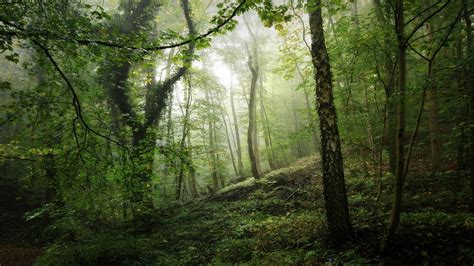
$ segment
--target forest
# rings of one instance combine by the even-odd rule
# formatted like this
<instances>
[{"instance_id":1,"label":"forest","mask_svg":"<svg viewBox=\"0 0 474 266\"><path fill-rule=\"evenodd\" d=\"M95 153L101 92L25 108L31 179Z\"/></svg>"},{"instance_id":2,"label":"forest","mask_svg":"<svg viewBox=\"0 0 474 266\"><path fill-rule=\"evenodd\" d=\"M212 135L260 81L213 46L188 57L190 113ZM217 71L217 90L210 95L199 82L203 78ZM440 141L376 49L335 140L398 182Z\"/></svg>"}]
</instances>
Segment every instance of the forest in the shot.
<instances>
[{"instance_id":1,"label":"forest","mask_svg":"<svg viewBox=\"0 0 474 266\"><path fill-rule=\"evenodd\" d=\"M0 0L0 265L366 265L473 265L474 259L474 84L472 38L474 0L69 0L46 1Z\"/></svg>"}]
</instances>

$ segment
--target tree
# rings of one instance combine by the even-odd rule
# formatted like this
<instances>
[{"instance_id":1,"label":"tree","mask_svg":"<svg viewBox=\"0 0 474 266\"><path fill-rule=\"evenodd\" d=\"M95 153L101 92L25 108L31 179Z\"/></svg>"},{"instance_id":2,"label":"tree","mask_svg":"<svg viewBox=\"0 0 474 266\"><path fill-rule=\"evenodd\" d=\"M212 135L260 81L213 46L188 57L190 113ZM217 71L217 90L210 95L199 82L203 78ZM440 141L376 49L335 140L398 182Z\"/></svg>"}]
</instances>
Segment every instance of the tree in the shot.
<instances>
[{"instance_id":1,"label":"tree","mask_svg":"<svg viewBox=\"0 0 474 266\"><path fill-rule=\"evenodd\" d=\"M405 178L404 172L405 160L404 148L405 128L405 102L406 80L406 49L407 47L404 30L405 26L404 15L404 5L403 0L397 0L396 4L395 17L396 30L398 46L399 83L397 87L397 98L398 102L397 109L397 145L396 149L397 153L397 165L395 178L391 212L385 235L386 240L390 240L395 232L400 221L402 194Z\"/></svg>"},{"instance_id":2,"label":"tree","mask_svg":"<svg viewBox=\"0 0 474 266\"><path fill-rule=\"evenodd\" d=\"M384 6L382 7L380 0L373 0L376 16L383 32L383 45L385 55L383 67L383 75L381 78L385 92L386 110L385 117L386 115L387 125L386 138L388 145L388 149L390 172L395 173L396 171L396 117L396 107L393 95L394 95L395 76L392 50L391 31L386 28L391 28L390 19L390 5L389 1L384 1Z\"/></svg>"},{"instance_id":3,"label":"tree","mask_svg":"<svg viewBox=\"0 0 474 266\"><path fill-rule=\"evenodd\" d=\"M249 115L249 124L248 128L247 139L248 149L252 173L253 177L258 178L260 177L261 173L258 157L257 131L256 118L256 113L257 81L258 77L259 69L258 63L255 62L256 58L255 59L256 54L254 53L253 55L249 52L248 66L251 72L251 85L249 95L248 109Z\"/></svg>"},{"instance_id":4,"label":"tree","mask_svg":"<svg viewBox=\"0 0 474 266\"><path fill-rule=\"evenodd\" d=\"M325 202L327 223L331 238L335 245L341 245L348 237L352 235L352 227L349 216L348 205L344 176L343 161L337 121L336 110L334 105L331 67L325 42L321 6L321 1L308 1L311 36L311 55L313 64L315 71L317 106L319 117L320 127L324 196Z\"/></svg>"},{"instance_id":5,"label":"tree","mask_svg":"<svg viewBox=\"0 0 474 266\"><path fill-rule=\"evenodd\" d=\"M167 100L175 84L187 71L191 63L195 48L195 43L191 42L188 46L182 66L166 79L160 83L151 83L147 89L146 93L144 109L144 115L145 119L142 123L137 115L138 111L134 110L130 96L130 89L127 82L132 64L130 62L132 59L130 54L120 61L111 61L107 62L103 70L105 72L104 79L104 86L108 90L112 104L111 108L117 110L121 117L124 117L125 124L129 126L133 133L132 142L134 160L141 165L137 170L133 182L149 182L152 172L153 154L149 154L154 150L156 136L153 127L158 123L165 108ZM125 23L120 25L120 29L128 33L139 30L150 23L152 16L153 1L149 0L143 0L136 5L129 3L124 14L125 18ZM193 21L191 17L191 12L188 0L181 0L181 4L186 20L187 27L189 31L189 36L194 36L196 32ZM141 191L135 188L134 191L136 191L132 197L132 202L139 202L144 199Z\"/></svg>"},{"instance_id":6,"label":"tree","mask_svg":"<svg viewBox=\"0 0 474 266\"><path fill-rule=\"evenodd\" d=\"M235 139L236 144L237 160L237 167L238 177L243 177L243 171L242 154L242 150L241 146L240 139L239 125L235 108L234 97L234 90L231 83L230 94L230 98L232 115L234 127Z\"/></svg>"}]
</instances>

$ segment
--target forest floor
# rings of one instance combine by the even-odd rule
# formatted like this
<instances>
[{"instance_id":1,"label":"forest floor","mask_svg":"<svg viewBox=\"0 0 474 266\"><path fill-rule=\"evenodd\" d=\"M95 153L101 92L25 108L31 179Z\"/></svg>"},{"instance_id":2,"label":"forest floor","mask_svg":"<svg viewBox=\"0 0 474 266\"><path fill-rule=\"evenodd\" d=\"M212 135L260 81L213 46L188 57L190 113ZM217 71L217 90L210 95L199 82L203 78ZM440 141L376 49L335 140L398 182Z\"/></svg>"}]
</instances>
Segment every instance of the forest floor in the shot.
<instances>
[{"instance_id":1,"label":"forest floor","mask_svg":"<svg viewBox=\"0 0 474 266\"><path fill-rule=\"evenodd\" d=\"M427 170L420 166L408 178L404 198L404 211L397 235L388 254L381 256L378 250L384 223L389 209L390 199L391 176L379 178L375 172L364 173L358 169L359 162L346 161L346 178L351 216L355 234L353 239L340 249L334 249L328 244L319 165L313 156L301 160L290 166L270 172L259 180L249 179L227 186L216 194L190 203L178 204L163 208L134 223L99 228L89 232L60 238L49 247L39 261L40 265L144 265L209 264L228 264L243 263L256 265L325 264L366 264L370 263L399 264L419 264L423 263L472 265L474 258L474 216L468 211L467 202L469 194L461 185L467 182L450 171L435 175L421 174ZM379 201L376 200L380 183L383 189Z\"/></svg>"},{"instance_id":2,"label":"forest floor","mask_svg":"<svg viewBox=\"0 0 474 266\"><path fill-rule=\"evenodd\" d=\"M19 266L28 265L32 265L42 253L43 249L40 243L40 231L42 227L37 224L36 221L26 221L24 214L34 209L21 199L16 197L15 186L7 185L0 185L0 266L14 265Z\"/></svg>"}]
</instances>

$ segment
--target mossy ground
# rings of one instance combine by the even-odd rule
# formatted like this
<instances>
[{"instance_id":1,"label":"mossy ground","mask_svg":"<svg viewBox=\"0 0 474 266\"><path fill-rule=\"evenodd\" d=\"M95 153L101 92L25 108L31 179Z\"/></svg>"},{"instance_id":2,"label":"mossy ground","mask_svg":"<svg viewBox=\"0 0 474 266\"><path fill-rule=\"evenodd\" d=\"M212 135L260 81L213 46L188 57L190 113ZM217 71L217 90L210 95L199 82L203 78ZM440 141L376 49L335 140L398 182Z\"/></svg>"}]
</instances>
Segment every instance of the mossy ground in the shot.
<instances>
[{"instance_id":1,"label":"mossy ground","mask_svg":"<svg viewBox=\"0 0 474 266\"><path fill-rule=\"evenodd\" d=\"M340 249L333 249L327 240L320 174L315 158L306 158L289 167L268 173L261 180L247 180L224 189L212 196L184 204L178 204L158 210L137 223L101 228L92 234L71 238L65 237L51 245L40 259L38 264L71 265L75 264L88 265L94 264L117 265L233 264L273 265L306 264L364 264L368 263L411 264L429 263L440 264L472 264L474 257L473 241L474 237L474 216L467 209L468 196L467 181L452 171L428 176L415 171L409 176L404 196L404 212L397 235L388 254L381 256L378 249L390 201L390 187L392 176L377 177L376 171L365 173L353 170L358 162L347 161L346 179L351 213L355 234L353 239ZM383 190L377 202L377 194L380 184ZM455 183L463 186L452 186L454 177L458 179Z\"/></svg>"}]
</instances>

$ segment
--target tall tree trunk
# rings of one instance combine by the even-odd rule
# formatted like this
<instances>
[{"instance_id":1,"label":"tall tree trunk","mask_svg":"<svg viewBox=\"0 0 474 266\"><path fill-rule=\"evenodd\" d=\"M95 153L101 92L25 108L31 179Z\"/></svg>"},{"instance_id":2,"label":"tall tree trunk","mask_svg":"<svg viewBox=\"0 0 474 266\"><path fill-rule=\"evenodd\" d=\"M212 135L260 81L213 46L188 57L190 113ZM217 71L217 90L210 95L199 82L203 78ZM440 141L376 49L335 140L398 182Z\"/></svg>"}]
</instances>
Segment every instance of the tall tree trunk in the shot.
<instances>
[{"instance_id":1,"label":"tall tree trunk","mask_svg":"<svg viewBox=\"0 0 474 266\"><path fill-rule=\"evenodd\" d=\"M435 172L439 171L441 166L441 141L439 137L440 130L439 119L439 112L437 90L436 84L434 83L432 69L434 59L433 57L433 61L429 63L428 74L429 89L426 92L427 101L429 105L429 120L431 155L431 171ZM426 28L428 36L428 40L432 41L433 27L431 23L426 23Z\"/></svg>"},{"instance_id":2,"label":"tall tree trunk","mask_svg":"<svg viewBox=\"0 0 474 266\"><path fill-rule=\"evenodd\" d=\"M206 90L205 94L209 104L211 105L207 119L208 121L208 136L209 148L208 150L210 158L210 163L212 184L212 188L215 193L219 188L219 179L217 165L217 157L215 145L215 129L214 118L215 112L212 100L208 90Z\"/></svg>"},{"instance_id":3,"label":"tall tree trunk","mask_svg":"<svg viewBox=\"0 0 474 266\"><path fill-rule=\"evenodd\" d=\"M405 101L406 79L406 43L404 31L404 7L403 0L396 0L396 18L395 20L398 45L399 61L399 81L397 95L398 102L397 111L397 166L394 185L394 189L391 209L389 221L386 231L385 239L390 240L398 227L400 220L402 197L402 193L405 180L404 168L405 162L404 148L405 128Z\"/></svg>"},{"instance_id":4,"label":"tall tree trunk","mask_svg":"<svg viewBox=\"0 0 474 266\"><path fill-rule=\"evenodd\" d=\"M238 177L243 177L243 171L242 154L242 150L240 141L240 137L238 121L236 112L235 108L234 97L234 91L231 85L230 97L232 114L234 127L235 135L236 146L237 158L237 163Z\"/></svg>"},{"instance_id":5,"label":"tall tree trunk","mask_svg":"<svg viewBox=\"0 0 474 266\"><path fill-rule=\"evenodd\" d=\"M239 175L237 167L235 160L234 152L232 147L231 140L229 134L229 130L226 119L224 113L221 113L221 118L224 125L226 136L228 146L232 164L234 171L236 176L239 177Z\"/></svg>"},{"instance_id":6,"label":"tall tree trunk","mask_svg":"<svg viewBox=\"0 0 474 266\"><path fill-rule=\"evenodd\" d=\"M304 89L306 108L306 110L309 122L316 127L317 122L312 110L309 96L309 92L305 89ZM313 131L312 136L312 140L314 147L314 151L319 153L319 145L320 141L317 130L311 130ZM296 69L304 84L306 84L306 79L301 70L298 64L296 64Z\"/></svg>"},{"instance_id":7,"label":"tall tree trunk","mask_svg":"<svg viewBox=\"0 0 474 266\"><path fill-rule=\"evenodd\" d=\"M308 5L312 10L309 15L312 41L312 47L311 52L312 60L315 71L317 106L319 116L321 133L321 145L323 177L323 185L327 223L331 238L335 245L341 245L352 233L352 227L349 216L348 205L344 176L343 161L340 140L337 123L336 110L334 105L333 92L332 76L328 54L325 42L322 17L321 13L321 2L317 0L315 5L311 0L308 0Z\"/></svg>"},{"instance_id":8,"label":"tall tree trunk","mask_svg":"<svg viewBox=\"0 0 474 266\"><path fill-rule=\"evenodd\" d=\"M263 130L265 146L266 148L266 152L269 164L271 170L277 169L277 163L276 165L275 155L273 147L273 143L268 118L265 106L263 99L263 92L262 94L263 87L263 83L261 77L260 79L259 86L258 90L260 102L260 109L261 115L263 122L263 127L262 125Z\"/></svg>"},{"instance_id":9,"label":"tall tree trunk","mask_svg":"<svg viewBox=\"0 0 474 266\"><path fill-rule=\"evenodd\" d=\"M394 63L392 57L390 37L389 31L385 30L391 28L389 21L385 16L385 14L389 14L391 8L389 2L385 1L384 9L379 0L373 0L374 5L377 18L384 32L384 44L385 60L382 80L384 88L386 101L387 133L386 135L388 147L389 165L390 172L395 173L397 166L396 157L396 140L397 136L396 129L396 106L394 96Z\"/></svg>"},{"instance_id":10,"label":"tall tree trunk","mask_svg":"<svg viewBox=\"0 0 474 266\"><path fill-rule=\"evenodd\" d=\"M180 156L179 173L177 177L176 192L176 200L181 200L181 194L184 176L185 166L192 167L192 165L190 165L189 150L186 146L186 141L187 137L190 133L189 122L190 117L191 97L191 91L192 87L191 84L191 80L189 76L185 76L186 86L187 87L184 91L184 99L185 103L183 116L184 116L183 126L182 131L182 135L180 141ZM194 196L191 191L191 196L194 197Z\"/></svg>"},{"instance_id":11,"label":"tall tree trunk","mask_svg":"<svg viewBox=\"0 0 474 266\"><path fill-rule=\"evenodd\" d=\"M297 136L300 130L298 113L297 108L295 101L295 94L293 90L292 95L292 109L291 111L293 124L294 132L295 132ZM305 156L300 138L297 138L295 143L297 152L297 158L301 158Z\"/></svg>"},{"instance_id":12,"label":"tall tree trunk","mask_svg":"<svg viewBox=\"0 0 474 266\"><path fill-rule=\"evenodd\" d=\"M187 135L187 140L188 158L190 170L189 171L188 181L190 190L190 193L193 198L199 197L199 193L197 188L197 184L195 171L193 163L192 143L191 142L191 130Z\"/></svg>"},{"instance_id":13,"label":"tall tree trunk","mask_svg":"<svg viewBox=\"0 0 474 266\"><path fill-rule=\"evenodd\" d=\"M251 167L252 176L259 179L261 173L258 158L257 130L256 125L256 105L258 70L259 70L258 65L254 61L253 57L249 52L249 57L248 66L251 72L252 76L249 98L248 110L249 114L249 123L247 137L248 149Z\"/></svg>"}]
</instances>

